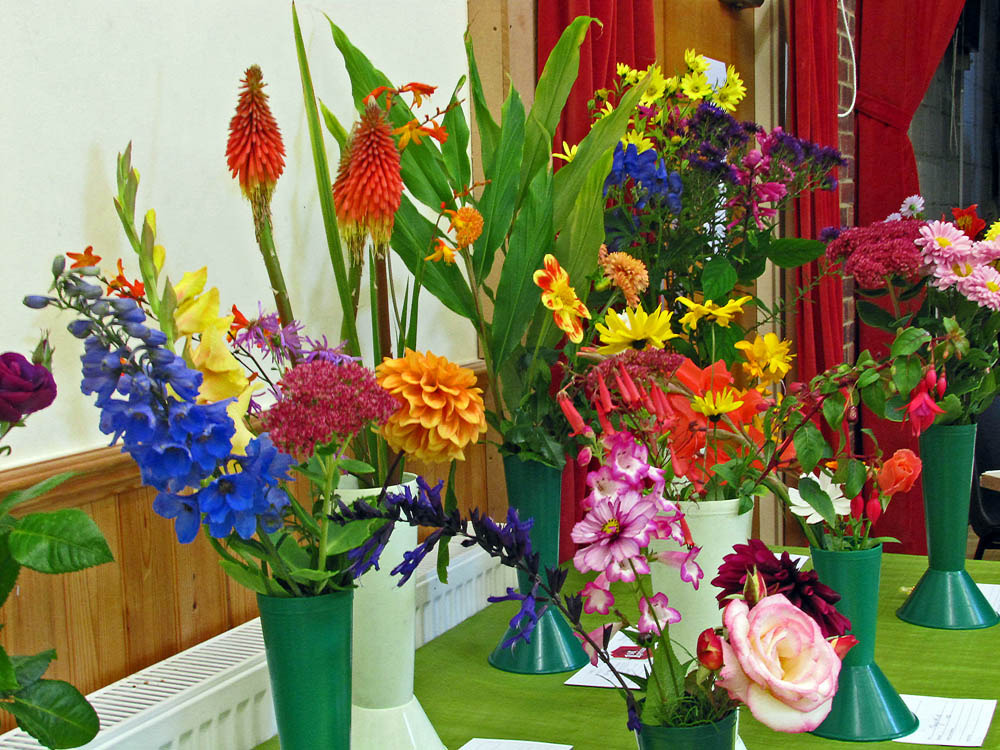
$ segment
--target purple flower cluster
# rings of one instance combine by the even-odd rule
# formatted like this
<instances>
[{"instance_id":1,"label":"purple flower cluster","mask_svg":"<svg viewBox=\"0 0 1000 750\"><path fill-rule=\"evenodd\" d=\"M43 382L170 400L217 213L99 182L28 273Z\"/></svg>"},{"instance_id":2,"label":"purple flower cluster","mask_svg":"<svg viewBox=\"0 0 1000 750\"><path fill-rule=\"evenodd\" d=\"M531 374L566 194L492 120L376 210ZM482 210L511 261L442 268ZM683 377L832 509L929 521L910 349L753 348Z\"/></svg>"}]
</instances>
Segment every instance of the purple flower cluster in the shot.
<instances>
[{"instance_id":1,"label":"purple flower cluster","mask_svg":"<svg viewBox=\"0 0 1000 750\"><path fill-rule=\"evenodd\" d=\"M640 152L635 144L630 143L624 148L619 141L614 152L611 171L605 181L604 190L606 196L610 187L617 186L626 187L630 186L634 194L633 206L638 210L643 210L651 199L658 205L666 206L671 213L678 214L681 209L681 196L683 192L683 184L678 172L668 172L663 162L659 160L655 150L650 149Z\"/></svg>"}]
</instances>

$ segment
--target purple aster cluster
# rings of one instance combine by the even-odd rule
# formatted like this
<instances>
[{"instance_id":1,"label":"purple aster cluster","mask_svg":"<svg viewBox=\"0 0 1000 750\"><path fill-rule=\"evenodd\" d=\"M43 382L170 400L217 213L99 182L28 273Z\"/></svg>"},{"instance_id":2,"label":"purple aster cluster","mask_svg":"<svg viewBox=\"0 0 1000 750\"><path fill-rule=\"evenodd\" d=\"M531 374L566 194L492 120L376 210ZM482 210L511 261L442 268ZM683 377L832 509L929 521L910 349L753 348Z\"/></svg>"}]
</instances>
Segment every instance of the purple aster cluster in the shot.
<instances>
[{"instance_id":1,"label":"purple aster cluster","mask_svg":"<svg viewBox=\"0 0 1000 750\"><path fill-rule=\"evenodd\" d=\"M914 283L924 276L926 263L917 244L923 222L917 219L902 219L894 221L879 222L865 227L852 227L844 230L827 246L826 257L830 262L843 261L845 272L853 276L862 289L881 289L894 277L899 277L910 283Z\"/></svg>"},{"instance_id":2,"label":"purple aster cluster","mask_svg":"<svg viewBox=\"0 0 1000 750\"><path fill-rule=\"evenodd\" d=\"M286 498L283 491L276 491L278 480L285 479L293 459L278 453L265 434L249 444L246 456L231 456L231 441L236 427L226 411L228 401L201 405L196 400L203 375L187 366L183 359L164 346L168 340L160 330L147 326L147 316L134 299L103 298L101 287L86 280L96 269L66 272L60 256L53 265L55 297L28 296L24 304L36 309L48 306L74 310L82 316L67 326L73 335L84 340L81 392L96 395L101 431L112 436L112 444L120 440L139 467L144 483L161 491L153 505L157 513L174 520L179 541L192 541L204 519L212 536L225 537L234 529L244 538L254 535L259 520L268 529L276 529ZM231 473L224 469L234 459L244 471ZM200 488L192 494L184 494L189 488Z\"/></svg>"}]
</instances>

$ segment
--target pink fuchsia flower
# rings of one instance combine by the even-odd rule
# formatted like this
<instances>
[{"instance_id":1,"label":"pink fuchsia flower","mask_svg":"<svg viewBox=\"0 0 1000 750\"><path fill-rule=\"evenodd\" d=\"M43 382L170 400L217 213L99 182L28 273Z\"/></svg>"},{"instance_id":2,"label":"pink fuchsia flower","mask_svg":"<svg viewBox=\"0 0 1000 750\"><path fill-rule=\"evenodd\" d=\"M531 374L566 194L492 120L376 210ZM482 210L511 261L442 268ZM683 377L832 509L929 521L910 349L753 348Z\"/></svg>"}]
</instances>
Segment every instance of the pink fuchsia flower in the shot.
<instances>
[{"instance_id":1,"label":"pink fuchsia flower","mask_svg":"<svg viewBox=\"0 0 1000 750\"><path fill-rule=\"evenodd\" d=\"M691 584L697 591L700 581L705 575L696 561L697 556L702 548L692 547L686 550L666 550L655 553L655 560L668 566L678 569L681 580Z\"/></svg>"},{"instance_id":2,"label":"pink fuchsia flower","mask_svg":"<svg viewBox=\"0 0 1000 750\"><path fill-rule=\"evenodd\" d=\"M583 519L575 525L572 531L572 538L575 543L586 546L578 550L574 557L574 565L580 572L603 571L613 562L622 562L639 556L640 548L647 545L649 540L649 521L656 511L655 506L647 502L624 503L619 500L602 499L598 501Z\"/></svg>"},{"instance_id":3,"label":"pink fuchsia flower","mask_svg":"<svg viewBox=\"0 0 1000 750\"><path fill-rule=\"evenodd\" d=\"M925 223L919 230L920 237L916 241L917 245L922 248L924 260L934 265L943 264L949 266L969 259L972 254L973 243L962 231L949 222L933 221Z\"/></svg>"},{"instance_id":4,"label":"pink fuchsia flower","mask_svg":"<svg viewBox=\"0 0 1000 750\"><path fill-rule=\"evenodd\" d=\"M662 625L680 622L681 616L677 610L668 606L668 597L661 591L651 598L641 597L639 606L640 616L636 626L640 633L646 634L653 633L660 636Z\"/></svg>"},{"instance_id":5,"label":"pink fuchsia flower","mask_svg":"<svg viewBox=\"0 0 1000 750\"><path fill-rule=\"evenodd\" d=\"M588 614L596 614L607 615L616 600L609 590L609 582L603 573L593 581L586 584L581 592L584 602L584 612Z\"/></svg>"},{"instance_id":6,"label":"pink fuchsia flower","mask_svg":"<svg viewBox=\"0 0 1000 750\"><path fill-rule=\"evenodd\" d=\"M729 640L722 643L724 663L717 684L727 689L731 698L742 701L757 719L774 730L786 732L801 732L814 730L829 714L842 663L830 643L825 640L816 622L780 594L764 597L751 610L743 600L732 600L726 607L723 617Z\"/></svg>"},{"instance_id":7,"label":"pink fuchsia flower","mask_svg":"<svg viewBox=\"0 0 1000 750\"><path fill-rule=\"evenodd\" d=\"M918 436L933 424L937 414L945 413L943 409L937 405L927 392L922 380L920 385L916 390L916 394L911 394L911 398L906 407L907 416L911 424L912 435Z\"/></svg>"},{"instance_id":8,"label":"pink fuchsia flower","mask_svg":"<svg viewBox=\"0 0 1000 750\"><path fill-rule=\"evenodd\" d=\"M722 640L713 628L706 628L699 636L697 642L696 652L699 663L707 669L715 671L721 668L723 664Z\"/></svg>"}]
</instances>

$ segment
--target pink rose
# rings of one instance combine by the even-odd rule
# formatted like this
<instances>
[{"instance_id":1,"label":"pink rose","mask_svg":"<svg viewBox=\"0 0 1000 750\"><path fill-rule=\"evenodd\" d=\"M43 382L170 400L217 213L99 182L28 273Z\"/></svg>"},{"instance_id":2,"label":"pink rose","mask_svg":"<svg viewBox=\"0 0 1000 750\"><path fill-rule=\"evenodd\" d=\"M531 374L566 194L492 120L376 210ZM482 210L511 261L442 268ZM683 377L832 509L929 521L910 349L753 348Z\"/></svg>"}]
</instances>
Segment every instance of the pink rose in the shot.
<instances>
[{"instance_id":1,"label":"pink rose","mask_svg":"<svg viewBox=\"0 0 1000 750\"><path fill-rule=\"evenodd\" d=\"M731 600L724 610L723 621L728 631L728 641L723 641L723 666L717 684L726 688L732 698L742 701L759 721L778 731L793 732L812 731L827 717L837 688L841 662L833 648L824 638L815 621L780 594L763 597L751 610L743 600Z\"/></svg>"}]
</instances>

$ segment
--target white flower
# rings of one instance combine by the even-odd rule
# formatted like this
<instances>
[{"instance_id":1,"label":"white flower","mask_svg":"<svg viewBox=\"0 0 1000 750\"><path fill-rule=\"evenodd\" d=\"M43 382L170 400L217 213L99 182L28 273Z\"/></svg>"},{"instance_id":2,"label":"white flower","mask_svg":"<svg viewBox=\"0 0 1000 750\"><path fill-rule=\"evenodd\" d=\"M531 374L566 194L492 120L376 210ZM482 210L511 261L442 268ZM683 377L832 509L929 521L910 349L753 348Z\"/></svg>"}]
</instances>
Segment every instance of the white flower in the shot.
<instances>
[{"instance_id":1,"label":"white flower","mask_svg":"<svg viewBox=\"0 0 1000 750\"><path fill-rule=\"evenodd\" d=\"M827 493L833 503L835 514L841 517L850 513L850 500L845 498L839 486L834 485L830 476L822 473L818 478L808 475L804 475L799 479L809 477L815 479L818 483L821 489ZM822 522L823 518L810 504L803 499L797 489L789 488L788 492L791 512L799 516L805 517L805 522L809 524Z\"/></svg>"},{"instance_id":2,"label":"white flower","mask_svg":"<svg viewBox=\"0 0 1000 750\"><path fill-rule=\"evenodd\" d=\"M888 215L882 222L885 223L896 221L900 221L903 217L899 212L895 212Z\"/></svg>"},{"instance_id":3,"label":"white flower","mask_svg":"<svg viewBox=\"0 0 1000 750\"><path fill-rule=\"evenodd\" d=\"M912 218L921 216L925 209L925 201L919 194L915 194L904 199L900 207L899 211L902 216Z\"/></svg>"}]
</instances>

